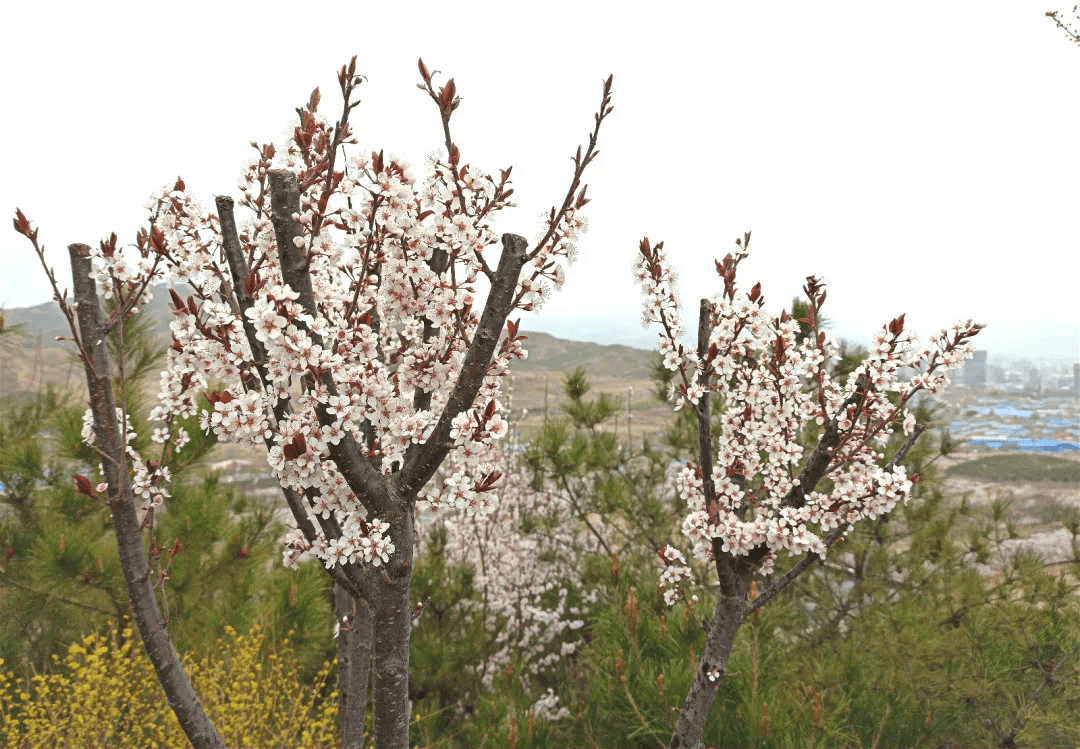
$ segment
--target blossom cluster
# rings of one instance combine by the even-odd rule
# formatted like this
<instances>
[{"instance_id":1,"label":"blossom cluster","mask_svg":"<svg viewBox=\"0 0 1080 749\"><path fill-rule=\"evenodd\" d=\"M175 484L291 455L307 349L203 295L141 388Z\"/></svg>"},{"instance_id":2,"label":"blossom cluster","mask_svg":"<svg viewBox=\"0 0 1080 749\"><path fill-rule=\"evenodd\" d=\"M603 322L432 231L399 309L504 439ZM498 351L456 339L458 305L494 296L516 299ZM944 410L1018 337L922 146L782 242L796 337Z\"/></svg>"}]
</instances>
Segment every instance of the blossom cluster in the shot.
<instances>
[{"instance_id":1,"label":"blossom cluster","mask_svg":"<svg viewBox=\"0 0 1080 749\"><path fill-rule=\"evenodd\" d=\"M774 318L765 313L759 283L750 293L736 297L735 270L748 251L743 243L716 265L726 289L710 299L710 331L705 358L683 346L675 272L664 257L661 242L653 248L645 238L632 268L645 296L643 322L661 324L660 345L666 367L682 374L683 383L672 386L669 397L679 392L676 411L688 402L696 408L708 392L724 392L726 406L717 440L724 447L713 456L710 477L716 500L707 508L702 466L688 462L677 475L677 489L690 510L681 527L697 559L711 561L716 549L738 557L764 545L767 550L758 572L770 575L777 552L785 549L793 554L814 553L824 557L828 550L813 526L823 531L889 512L899 501L908 501L912 484L901 464L886 472L878 463L896 423L910 435L916 419L903 405L919 390L934 392L950 383L950 372L974 354L970 339L982 326L960 321L924 345L903 327L903 315L873 335L868 356L843 386L832 381L823 364L838 353L832 340L812 324L825 294L812 276L805 287L811 302L810 322L817 333L799 341L799 323L785 314ZM805 456L797 438L803 425L813 421L820 425L834 422L840 434L839 444L830 452L828 472L835 486L831 493L802 492L794 469ZM689 570L672 564L678 552L672 549L663 555L665 598L670 606L679 596L677 583L689 577ZM897 378L901 366L917 372L907 383ZM761 491L754 493L749 482L760 477ZM897 392L899 405L892 404L886 394Z\"/></svg>"},{"instance_id":2,"label":"blossom cluster","mask_svg":"<svg viewBox=\"0 0 1080 749\"><path fill-rule=\"evenodd\" d=\"M673 605L683 594L679 585L681 581L693 582L692 570L686 565L685 556L677 549L668 544L659 553L660 560L664 568L660 578L660 586L662 590L665 603L669 606Z\"/></svg>"},{"instance_id":3,"label":"blossom cluster","mask_svg":"<svg viewBox=\"0 0 1080 749\"><path fill-rule=\"evenodd\" d=\"M559 706L559 697L554 694L554 690L549 687L546 693L539 698L532 708L535 717L543 720L554 721L570 716L569 710L564 706Z\"/></svg>"},{"instance_id":4,"label":"blossom cluster","mask_svg":"<svg viewBox=\"0 0 1080 749\"><path fill-rule=\"evenodd\" d=\"M228 255L220 216L203 208L180 179L150 197L151 229L140 233L136 247L118 247L115 238L92 251L93 276L103 294L124 293L135 311L149 299L149 286L167 284L173 302L172 343L152 417L155 440L182 448L189 438L174 423L198 413L201 427L223 441L268 446L267 463L282 485L307 495L312 518L332 516L341 538L294 539L284 552L287 563L310 551L329 568L345 559L377 564L392 547L330 458L330 447L349 437L376 459L385 478L404 465L406 449L429 439L479 326L474 283L481 272L493 277L483 253L499 240L489 221L501 209L510 206L509 169L496 178L462 161L456 145L427 159L427 174L419 179L405 159L390 152L359 150L334 169L337 147L349 143L347 121L332 124L317 112L319 98L314 95L280 147L252 144L258 154L246 164L240 179L241 205L253 215L236 223L242 262ZM452 507L483 516L497 506L497 471L478 457L507 434L499 387L511 359L527 357L513 334L498 348L472 404L453 418L451 459L463 467L433 492L424 490L433 507ZM587 230L584 193L550 214L516 284L513 309L536 310L566 276L559 259L575 260L577 237ZM283 274L269 199L269 172L275 168L293 173L301 187L300 209L291 216L299 231L295 244L303 253L315 308L305 307ZM418 394L428 394L425 406L415 407ZM188 287L186 299L176 289Z\"/></svg>"},{"instance_id":5,"label":"blossom cluster","mask_svg":"<svg viewBox=\"0 0 1080 749\"><path fill-rule=\"evenodd\" d=\"M296 570L299 563L313 556L325 561L328 569L338 564L362 562L377 567L388 562L395 549L394 544L386 534L390 524L376 519L369 524L355 514L347 517L342 527L341 536L328 542L320 535L312 545L298 528L290 530L285 536L284 566Z\"/></svg>"},{"instance_id":6,"label":"blossom cluster","mask_svg":"<svg viewBox=\"0 0 1080 749\"><path fill-rule=\"evenodd\" d=\"M171 473L169 468L157 461L143 461L131 443L136 439L137 433L130 429L131 423L130 417L125 414L122 408L116 407L117 430L124 434L126 426L126 452L131 461L131 488L134 497L147 500L142 509L159 507L171 495L165 485L171 481ZM94 433L93 412L89 408L84 412L82 420L81 437L84 443L91 446L95 445L96 437Z\"/></svg>"},{"instance_id":7,"label":"blossom cluster","mask_svg":"<svg viewBox=\"0 0 1080 749\"><path fill-rule=\"evenodd\" d=\"M520 527L527 517L552 512L568 512L570 502L557 492L533 491L516 463L516 431L510 429L508 449L505 442L484 449L478 457L482 474L490 468L501 474L501 500L483 520L467 506L443 504L439 499L445 492L437 487L441 482L456 482L467 473L465 464L447 461L429 486L428 504L419 504L416 527L417 551L423 549L432 528L439 523L448 529L444 550L448 561L472 566L476 572L476 584L486 602L486 610L468 603L480 615L485 615L484 625L493 649L472 669L481 674L481 683L492 689L494 677L513 661L523 664L519 672L524 684L562 659L577 652L585 609L569 604L569 584L576 584L583 604L596 603L597 590L580 586L579 571L563 553L551 553L568 548L587 548L592 539L571 524L562 524L550 534L524 533ZM536 716L554 720L566 716L565 708L557 708L558 697L549 691L536 704Z\"/></svg>"}]
</instances>

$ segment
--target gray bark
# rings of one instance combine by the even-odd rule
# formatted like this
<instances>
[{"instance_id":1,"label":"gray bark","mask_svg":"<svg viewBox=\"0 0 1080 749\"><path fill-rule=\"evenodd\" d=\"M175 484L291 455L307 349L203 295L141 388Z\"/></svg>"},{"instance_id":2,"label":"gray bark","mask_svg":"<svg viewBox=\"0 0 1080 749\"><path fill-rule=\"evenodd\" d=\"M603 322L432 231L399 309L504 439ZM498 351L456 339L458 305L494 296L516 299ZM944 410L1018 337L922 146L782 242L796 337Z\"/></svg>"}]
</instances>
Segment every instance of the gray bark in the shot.
<instances>
[{"instance_id":1,"label":"gray bark","mask_svg":"<svg viewBox=\"0 0 1080 749\"><path fill-rule=\"evenodd\" d=\"M94 282L89 276L91 270L90 249L86 244L71 244L69 250L81 345L89 360L83 360L93 415L95 442L102 455L101 465L108 487L108 500L117 541L120 561L128 591L131 608L145 648L168 702L191 745L197 749L224 749L225 744L206 714L181 663L179 656L164 625L153 591L148 563L143 549L142 534L134 503L124 447L126 443L118 428L110 365L105 338L105 325Z\"/></svg>"},{"instance_id":2,"label":"gray bark","mask_svg":"<svg viewBox=\"0 0 1080 749\"><path fill-rule=\"evenodd\" d=\"M371 609L366 600L355 597L340 584L333 583L333 593L335 612L339 626L337 659L339 668L339 722L343 749L364 749L364 724L371 674L373 619Z\"/></svg>"},{"instance_id":3,"label":"gray bark","mask_svg":"<svg viewBox=\"0 0 1080 749\"><path fill-rule=\"evenodd\" d=\"M374 670L373 675L374 745L380 749L406 749L409 745L409 642L412 618L409 603L414 537L414 515L411 501L399 504L387 519L394 534L395 552L383 570L376 570L376 597L374 601Z\"/></svg>"},{"instance_id":4,"label":"gray bark","mask_svg":"<svg viewBox=\"0 0 1080 749\"><path fill-rule=\"evenodd\" d=\"M751 571L748 566L738 578L741 595L729 597L720 597L707 631L705 648L688 694L681 708L679 718L668 749L686 749L699 746L709 712L720 684L726 673L730 652L742 620L746 604L746 592L749 588ZM714 681L708 677L711 670L718 672Z\"/></svg>"},{"instance_id":5,"label":"gray bark","mask_svg":"<svg viewBox=\"0 0 1080 749\"><path fill-rule=\"evenodd\" d=\"M234 201L226 196L216 196L215 200L221 226L222 242L233 282L232 291L244 325L245 334L252 352L259 382L254 384L266 390L268 380L265 349L256 336L254 326L245 314L254 304L243 283L250 272L240 244L233 211ZM315 540L317 532L303 503L302 495L293 489L282 487L284 497L297 525L309 543ZM370 590L363 585L366 580L353 565L336 567L327 571L335 584L343 586L355 596L370 598ZM274 418L279 422L286 418L290 412L288 401L280 398L273 407ZM334 520L319 518L319 522L327 538L337 538ZM268 450L274 445L272 437L264 440ZM221 294L227 298L228 289L223 285Z\"/></svg>"}]
</instances>

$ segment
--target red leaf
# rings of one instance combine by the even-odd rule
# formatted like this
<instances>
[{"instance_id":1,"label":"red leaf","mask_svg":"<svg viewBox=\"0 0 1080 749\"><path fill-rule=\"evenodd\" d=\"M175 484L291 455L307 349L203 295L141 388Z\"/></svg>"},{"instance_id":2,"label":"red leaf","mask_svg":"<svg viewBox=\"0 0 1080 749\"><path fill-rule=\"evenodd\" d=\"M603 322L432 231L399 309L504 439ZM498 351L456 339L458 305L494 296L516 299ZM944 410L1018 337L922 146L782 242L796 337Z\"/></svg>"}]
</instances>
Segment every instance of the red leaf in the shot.
<instances>
[{"instance_id":1,"label":"red leaf","mask_svg":"<svg viewBox=\"0 0 1080 749\"><path fill-rule=\"evenodd\" d=\"M456 93L456 86L452 77L440 91L439 100L440 109L444 117L448 117L452 111L452 103Z\"/></svg>"},{"instance_id":2,"label":"red leaf","mask_svg":"<svg viewBox=\"0 0 1080 749\"><path fill-rule=\"evenodd\" d=\"M423 64L422 58L418 58L418 65L419 71L421 75L425 82L430 82L430 73L428 69L424 63Z\"/></svg>"},{"instance_id":3,"label":"red leaf","mask_svg":"<svg viewBox=\"0 0 1080 749\"><path fill-rule=\"evenodd\" d=\"M152 228L150 236L150 243L153 250L158 253L161 253L165 251L165 237L163 232L156 226Z\"/></svg>"},{"instance_id":4,"label":"red leaf","mask_svg":"<svg viewBox=\"0 0 1080 749\"><path fill-rule=\"evenodd\" d=\"M233 398L229 391L223 391L220 395L220 401L226 404L230 403Z\"/></svg>"},{"instance_id":5,"label":"red leaf","mask_svg":"<svg viewBox=\"0 0 1080 749\"><path fill-rule=\"evenodd\" d=\"M186 188L185 184L179 175L176 182L173 190L183 192Z\"/></svg>"},{"instance_id":6,"label":"red leaf","mask_svg":"<svg viewBox=\"0 0 1080 749\"><path fill-rule=\"evenodd\" d=\"M94 496L94 491L91 482L86 476L79 474L72 474L72 476L75 480L77 493L92 497Z\"/></svg>"},{"instance_id":7,"label":"red leaf","mask_svg":"<svg viewBox=\"0 0 1080 749\"><path fill-rule=\"evenodd\" d=\"M651 260L651 252L650 243L648 237L644 237L639 244L639 250L643 256L646 260Z\"/></svg>"},{"instance_id":8,"label":"red leaf","mask_svg":"<svg viewBox=\"0 0 1080 749\"><path fill-rule=\"evenodd\" d=\"M892 320L889 324L889 332L894 335L899 335L899 333L903 331L904 319L904 313L901 316Z\"/></svg>"},{"instance_id":9,"label":"red leaf","mask_svg":"<svg viewBox=\"0 0 1080 749\"><path fill-rule=\"evenodd\" d=\"M23 234L28 234L30 230L30 226L29 221L20 209L16 208L16 219L13 220L13 224L16 231Z\"/></svg>"},{"instance_id":10,"label":"red leaf","mask_svg":"<svg viewBox=\"0 0 1080 749\"><path fill-rule=\"evenodd\" d=\"M292 438L292 443L298 451L298 455L306 453L307 449L306 440L302 434L298 433Z\"/></svg>"},{"instance_id":11,"label":"red leaf","mask_svg":"<svg viewBox=\"0 0 1080 749\"><path fill-rule=\"evenodd\" d=\"M116 248L117 238L115 232L112 232L109 241L104 240L99 243L102 253L105 257L110 258L114 256Z\"/></svg>"}]
</instances>

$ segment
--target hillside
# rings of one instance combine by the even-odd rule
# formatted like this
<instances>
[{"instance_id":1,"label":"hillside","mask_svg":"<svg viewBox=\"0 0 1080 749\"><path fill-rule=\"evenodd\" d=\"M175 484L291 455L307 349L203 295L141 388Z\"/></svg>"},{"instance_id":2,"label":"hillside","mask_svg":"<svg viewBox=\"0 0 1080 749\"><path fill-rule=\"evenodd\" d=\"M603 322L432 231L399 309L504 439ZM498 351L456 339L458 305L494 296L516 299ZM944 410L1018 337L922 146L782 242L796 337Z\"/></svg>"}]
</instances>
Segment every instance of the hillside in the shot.
<instances>
[{"instance_id":1,"label":"hillside","mask_svg":"<svg viewBox=\"0 0 1080 749\"><path fill-rule=\"evenodd\" d=\"M563 339L546 333L522 328L521 333L529 338L523 345L528 352L527 360L510 363L514 379L513 408L518 413L523 407L536 414L543 413L546 386L549 411L557 415L562 397L562 374L579 366L584 367L595 389L588 397L602 391L625 399L627 386L634 387L635 427L639 419L654 420L638 409L659 407L660 403L651 398L652 386L648 378L655 352L619 344L609 345ZM83 372L74 357L70 343L54 341L57 335L70 335L67 325L55 303L51 302L31 307L5 310L6 325L23 327L22 338L0 351L0 396L31 390L46 382L65 389L81 386ZM168 308L168 295L159 289L143 314L149 314L164 342L171 313Z\"/></svg>"}]
</instances>

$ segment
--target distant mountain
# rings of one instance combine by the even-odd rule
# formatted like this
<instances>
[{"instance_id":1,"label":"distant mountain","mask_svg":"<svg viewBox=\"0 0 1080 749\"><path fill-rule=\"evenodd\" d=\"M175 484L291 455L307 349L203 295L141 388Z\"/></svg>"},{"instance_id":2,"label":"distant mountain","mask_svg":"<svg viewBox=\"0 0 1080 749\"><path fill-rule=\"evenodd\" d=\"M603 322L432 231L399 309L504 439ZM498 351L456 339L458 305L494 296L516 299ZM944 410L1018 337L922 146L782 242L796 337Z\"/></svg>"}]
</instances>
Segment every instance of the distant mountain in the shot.
<instances>
[{"instance_id":1,"label":"distant mountain","mask_svg":"<svg viewBox=\"0 0 1080 749\"><path fill-rule=\"evenodd\" d=\"M526 361L512 361L511 368L515 375L532 376L565 372L583 366L593 380L648 381L652 361L658 355L652 351L615 343L600 343L568 339L531 329L524 322L519 333L528 337L523 347L529 352ZM55 342L57 336L70 337L70 330L54 301L31 307L5 310L5 325L23 325L25 337L22 346L0 363L0 394L20 391L43 378L51 381L60 376L63 382L71 381L72 351L70 342ZM167 340L168 324L172 317L168 292L158 289L150 303L140 314L150 315L162 340ZM39 360L36 351L39 333L43 354ZM76 365L74 372L76 379L81 373Z\"/></svg>"},{"instance_id":2,"label":"distant mountain","mask_svg":"<svg viewBox=\"0 0 1080 749\"><path fill-rule=\"evenodd\" d=\"M32 342L40 334L46 346L54 342L57 336L70 337L71 332L68 324L55 301L51 301L27 308L13 308L5 310L5 320L8 325L24 325L24 332ZM155 330L163 336L167 334L168 324L172 318L172 314L168 307L169 296L167 291L156 289L150 304L139 314L149 314L154 322Z\"/></svg>"},{"instance_id":3,"label":"distant mountain","mask_svg":"<svg viewBox=\"0 0 1080 749\"><path fill-rule=\"evenodd\" d=\"M595 317L578 319L522 315L521 333L530 337L525 346L530 356L525 362L515 362L512 369L522 373L565 371L581 365L598 377L630 380L645 379L658 346L658 326L644 329L634 321ZM976 339L977 348L987 350L992 361L997 356L1080 361L1080 325L1058 321L1033 323L991 323ZM7 325L24 323L29 341L34 342L40 332L44 346L54 345L55 336L71 334L54 301L31 307L5 310ZM167 291L157 289L153 299L144 312L153 319L160 334L166 337L168 322L172 319ZM858 331L838 325L829 329L832 335L862 346L869 341L870 331ZM696 331L688 330L682 341L687 347L696 345Z\"/></svg>"},{"instance_id":4,"label":"distant mountain","mask_svg":"<svg viewBox=\"0 0 1080 749\"><path fill-rule=\"evenodd\" d=\"M522 347L529 352L527 360L511 362L511 368L515 374L525 374L568 371L580 366L584 368L591 378L630 380L648 380L652 362L660 354L620 344L602 344L559 338L544 332L527 330L522 327L520 334L529 337Z\"/></svg>"},{"instance_id":5,"label":"distant mountain","mask_svg":"<svg viewBox=\"0 0 1080 749\"><path fill-rule=\"evenodd\" d=\"M974 341L977 349L987 350L991 362L997 358L1025 358L1035 361L1042 359L1065 361L1069 363L1080 361L1080 323L1057 320L1029 322L991 321ZM621 344L639 349L656 351L659 339L659 326L654 325L644 330L637 321L611 318L573 319L540 316L523 319L522 329L540 330L562 338L583 341L593 341L609 344ZM869 342L873 331L839 323L827 329L831 336L865 348ZM696 346L696 325L689 326L682 340L685 346ZM923 340L935 330L919 331Z\"/></svg>"}]
</instances>

